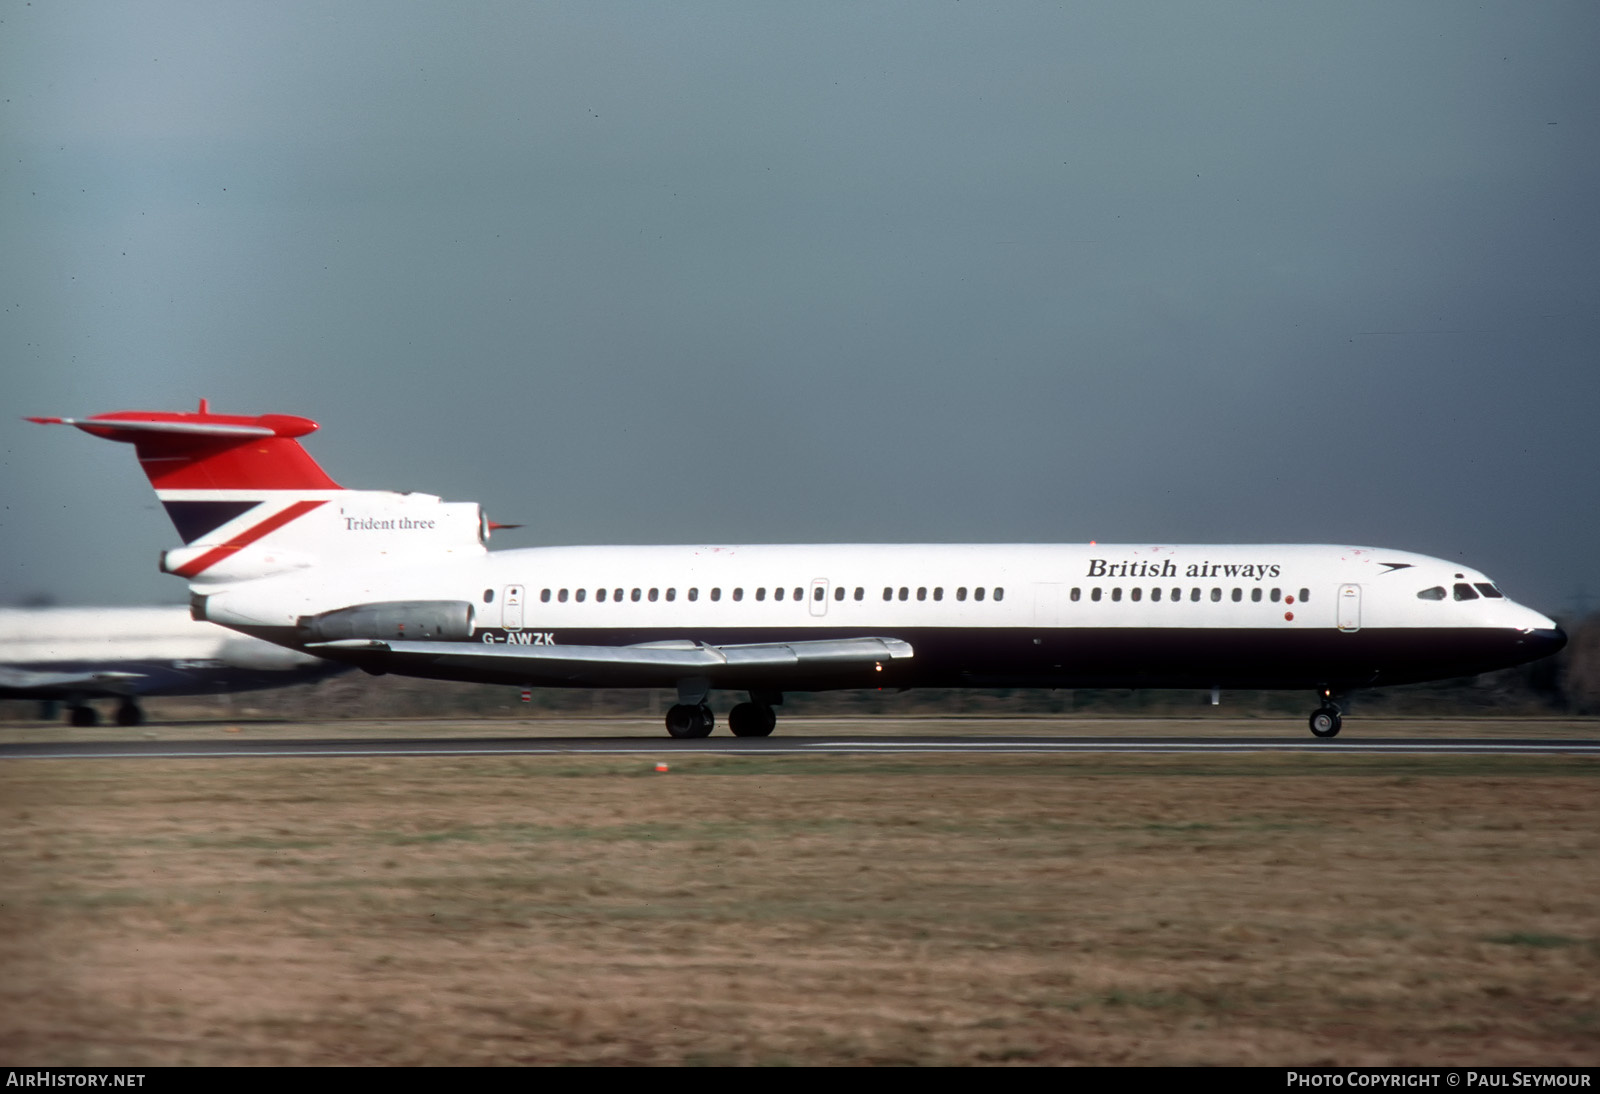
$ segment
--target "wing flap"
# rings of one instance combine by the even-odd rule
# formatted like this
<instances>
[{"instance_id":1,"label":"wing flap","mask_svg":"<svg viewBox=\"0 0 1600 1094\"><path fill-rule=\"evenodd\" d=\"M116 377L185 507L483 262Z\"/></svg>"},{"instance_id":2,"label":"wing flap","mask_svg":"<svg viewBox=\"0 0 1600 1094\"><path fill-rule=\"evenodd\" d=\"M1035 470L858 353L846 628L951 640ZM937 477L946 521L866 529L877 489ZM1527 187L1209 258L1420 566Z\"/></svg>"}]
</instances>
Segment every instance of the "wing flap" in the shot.
<instances>
[{"instance_id":1,"label":"wing flap","mask_svg":"<svg viewBox=\"0 0 1600 1094\"><path fill-rule=\"evenodd\" d=\"M369 670L519 684L551 683L614 686L670 687L686 677L706 678L715 687L742 686L753 680L768 682L803 679L808 675L870 673L883 662L910 658L914 653L910 644L895 638L866 637L715 646L685 641L661 642L630 646L559 645L511 646L458 642L351 639L307 645L307 650L332 659L350 661Z\"/></svg>"}]
</instances>

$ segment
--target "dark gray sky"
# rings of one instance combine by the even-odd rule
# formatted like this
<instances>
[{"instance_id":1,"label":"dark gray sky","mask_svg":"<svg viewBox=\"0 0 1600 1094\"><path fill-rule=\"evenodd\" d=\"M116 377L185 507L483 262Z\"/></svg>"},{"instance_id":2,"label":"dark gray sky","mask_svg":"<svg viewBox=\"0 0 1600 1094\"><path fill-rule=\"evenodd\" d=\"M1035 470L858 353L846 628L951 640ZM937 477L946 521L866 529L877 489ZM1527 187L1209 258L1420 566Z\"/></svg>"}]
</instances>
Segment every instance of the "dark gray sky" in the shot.
<instances>
[{"instance_id":1,"label":"dark gray sky","mask_svg":"<svg viewBox=\"0 0 1600 1094\"><path fill-rule=\"evenodd\" d=\"M43 591L76 603L181 602L184 583L155 572L156 553L177 541L126 448L20 422L17 416L192 407L308 415L324 426L306 445L341 484L421 490L485 503L496 520L527 522L495 543L937 541L1355 542L1415 550L1482 566L1519 600L1563 612L1581 589L1599 596L1600 8L1591 3L673 3L0 3L0 600Z\"/></svg>"}]
</instances>

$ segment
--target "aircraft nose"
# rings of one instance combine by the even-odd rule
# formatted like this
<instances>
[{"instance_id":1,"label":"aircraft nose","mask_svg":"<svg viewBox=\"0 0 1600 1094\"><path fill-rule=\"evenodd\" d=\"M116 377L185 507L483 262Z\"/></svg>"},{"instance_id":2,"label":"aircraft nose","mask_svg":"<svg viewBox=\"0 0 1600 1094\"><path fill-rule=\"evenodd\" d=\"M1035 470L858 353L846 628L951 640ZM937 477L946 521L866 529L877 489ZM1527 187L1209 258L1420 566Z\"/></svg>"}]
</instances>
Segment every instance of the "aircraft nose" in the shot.
<instances>
[{"instance_id":1,"label":"aircraft nose","mask_svg":"<svg viewBox=\"0 0 1600 1094\"><path fill-rule=\"evenodd\" d=\"M1560 651L1567 643L1568 637L1565 631L1558 625L1552 623L1548 628L1536 628L1527 633L1524 643L1536 657L1545 657Z\"/></svg>"}]
</instances>

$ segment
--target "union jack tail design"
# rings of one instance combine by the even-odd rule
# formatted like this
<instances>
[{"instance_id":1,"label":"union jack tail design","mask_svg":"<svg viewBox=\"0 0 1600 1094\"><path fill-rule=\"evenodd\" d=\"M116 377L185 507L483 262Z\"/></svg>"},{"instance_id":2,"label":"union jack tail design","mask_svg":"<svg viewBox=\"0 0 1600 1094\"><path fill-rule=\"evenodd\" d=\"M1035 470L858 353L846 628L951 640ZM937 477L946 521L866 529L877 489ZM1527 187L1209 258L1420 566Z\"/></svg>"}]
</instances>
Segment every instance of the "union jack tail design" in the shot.
<instances>
[{"instance_id":1,"label":"union jack tail design","mask_svg":"<svg viewBox=\"0 0 1600 1094\"><path fill-rule=\"evenodd\" d=\"M375 556L394 561L441 550L481 549L488 527L475 503L444 503L431 495L344 490L303 449L297 439L319 428L311 419L277 413L252 416L213 414L203 398L195 412L121 411L80 419L33 416L34 423L71 425L91 435L134 445L136 456L185 545L163 554L162 569L195 582L209 583L253 578L323 563L357 561Z\"/></svg>"}]
</instances>

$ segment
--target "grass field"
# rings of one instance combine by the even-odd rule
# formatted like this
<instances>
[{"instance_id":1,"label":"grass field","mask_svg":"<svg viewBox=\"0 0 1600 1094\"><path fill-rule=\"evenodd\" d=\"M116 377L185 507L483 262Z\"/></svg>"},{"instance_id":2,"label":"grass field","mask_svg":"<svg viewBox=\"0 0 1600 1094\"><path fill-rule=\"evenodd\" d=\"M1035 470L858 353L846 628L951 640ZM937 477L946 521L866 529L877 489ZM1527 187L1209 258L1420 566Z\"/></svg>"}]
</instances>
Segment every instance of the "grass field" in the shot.
<instances>
[{"instance_id":1,"label":"grass field","mask_svg":"<svg viewBox=\"0 0 1600 1094\"><path fill-rule=\"evenodd\" d=\"M23 761L0 762L0 953L0 1056L16 1065L613 1063L622 1064L1600 1064L1600 762L1578 758L1245 756L751 757L681 755L660 775L651 758Z\"/></svg>"}]
</instances>

